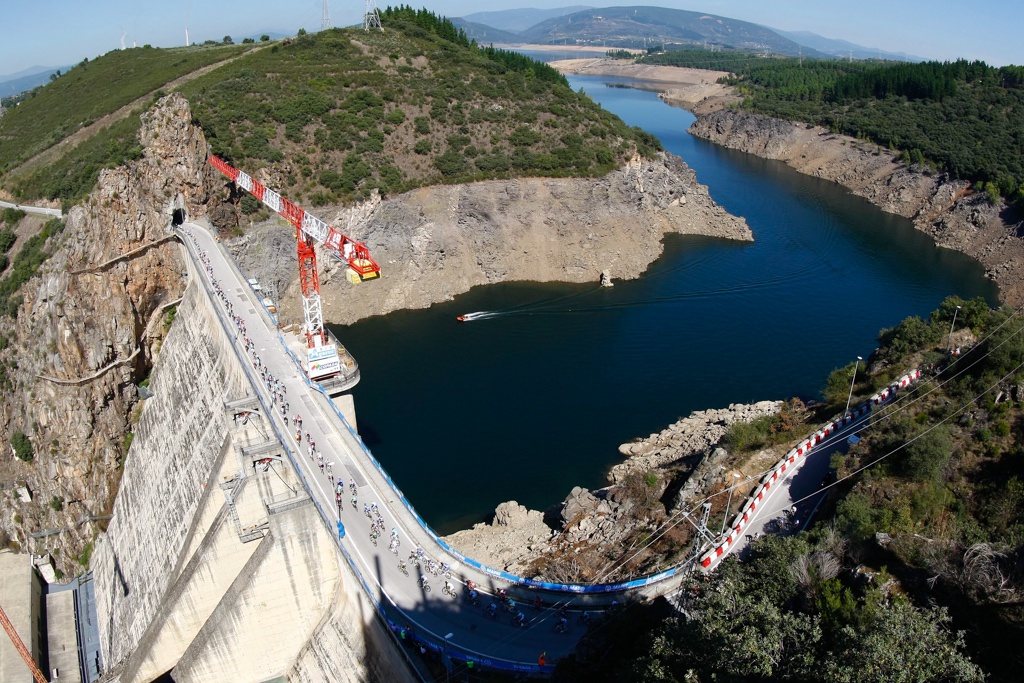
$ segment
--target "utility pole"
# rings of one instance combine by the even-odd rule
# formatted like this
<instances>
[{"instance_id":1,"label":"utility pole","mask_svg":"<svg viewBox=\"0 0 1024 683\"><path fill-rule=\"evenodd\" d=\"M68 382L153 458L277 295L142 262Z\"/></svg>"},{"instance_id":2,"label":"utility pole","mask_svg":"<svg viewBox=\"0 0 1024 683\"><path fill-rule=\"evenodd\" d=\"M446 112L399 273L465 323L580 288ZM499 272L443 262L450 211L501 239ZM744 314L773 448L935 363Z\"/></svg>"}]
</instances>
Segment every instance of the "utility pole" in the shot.
<instances>
[{"instance_id":1,"label":"utility pole","mask_svg":"<svg viewBox=\"0 0 1024 683\"><path fill-rule=\"evenodd\" d=\"M321 30L323 31L327 30L331 27L331 23L329 9L329 0L322 0L322 11Z\"/></svg>"},{"instance_id":2,"label":"utility pole","mask_svg":"<svg viewBox=\"0 0 1024 683\"><path fill-rule=\"evenodd\" d=\"M365 0L364 19L364 30L368 31L375 28L379 30L382 28L378 11L375 0Z\"/></svg>"}]
</instances>

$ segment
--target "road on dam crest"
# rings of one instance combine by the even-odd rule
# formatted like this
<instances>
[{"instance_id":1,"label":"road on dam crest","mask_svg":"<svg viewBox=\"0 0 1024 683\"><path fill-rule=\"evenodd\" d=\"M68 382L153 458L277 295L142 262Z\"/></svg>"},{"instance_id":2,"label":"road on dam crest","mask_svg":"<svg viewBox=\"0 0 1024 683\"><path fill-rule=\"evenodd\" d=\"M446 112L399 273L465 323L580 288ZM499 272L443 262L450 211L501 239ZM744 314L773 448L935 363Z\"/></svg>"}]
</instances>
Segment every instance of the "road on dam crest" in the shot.
<instances>
[{"instance_id":1,"label":"road on dam crest","mask_svg":"<svg viewBox=\"0 0 1024 683\"><path fill-rule=\"evenodd\" d=\"M374 464L361 441L317 384L310 384L276 329L276 324L237 268L207 227L190 222L179 228L215 305L229 306L234 317L241 320L253 348L246 360L257 377L264 367L283 387L289 415L284 417L278 403L267 417L284 437L284 445L342 550L350 557L364 584L399 637L421 638L451 658L499 668L538 671L538 656L545 651L549 665L569 653L586 630L579 611L568 613L569 633L559 633L559 608L571 601L573 610L600 610L625 597L620 593L581 596L516 586L463 563L442 549ZM450 565L455 596L444 593L445 575L434 575L410 561L410 553L423 548L425 558ZM330 479L309 452L309 439L313 440L325 463L332 463ZM272 406L272 393L266 384L256 387L264 406ZM477 606L471 603L466 581L474 581L480 593ZM371 538L371 523L380 516L383 526L378 538ZM496 595L506 589L515 606L509 610ZM513 622L518 612L525 614L525 625L519 626ZM338 506L336 486L340 480L345 488ZM490 603L498 604L496 617L487 614ZM393 551L388 546L393 534L400 542ZM540 595L545 605L536 609L531 604ZM302 416L301 430L296 430L295 414ZM364 512L367 506L375 506L380 514ZM241 330L227 329L227 335L242 335ZM426 586L419 586L420 574L426 575ZM406 563L407 573L400 570L400 560ZM351 485L355 482L355 505Z\"/></svg>"}]
</instances>

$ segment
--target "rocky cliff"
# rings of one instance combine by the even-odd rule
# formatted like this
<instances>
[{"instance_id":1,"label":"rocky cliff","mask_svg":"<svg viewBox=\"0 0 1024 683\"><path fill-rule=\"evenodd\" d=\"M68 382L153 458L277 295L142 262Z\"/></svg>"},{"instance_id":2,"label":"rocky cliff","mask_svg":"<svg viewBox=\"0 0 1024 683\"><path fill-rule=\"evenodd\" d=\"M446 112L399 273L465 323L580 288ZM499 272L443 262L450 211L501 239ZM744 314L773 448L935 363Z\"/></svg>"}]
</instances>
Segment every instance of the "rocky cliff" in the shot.
<instances>
[{"instance_id":1,"label":"rocky cliff","mask_svg":"<svg viewBox=\"0 0 1024 683\"><path fill-rule=\"evenodd\" d=\"M184 290L184 267L169 228L175 209L195 217L206 213L206 141L194 124L187 101L173 94L142 115L140 138L144 151L142 158L102 172L95 192L67 215L65 231L47 244L53 255L21 290L25 300L15 319L0 322L10 343L2 358L13 371L14 389L5 398L0 426L5 444L16 430L29 435L35 450L34 462L12 461L3 474L4 486L24 482L34 499L4 506L1 525L25 550L54 550L60 566L67 572L95 534L94 517L109 514L138 401L136 384L146 377L166 331L168 311ZM59 529L62 533L36 539L31 534Z\"/></svg>"},{"instance_id":2,"label":"rocky cliff","mask_svg":"<svg viewBox=\"0 0 1024 683\"><path fill-rule=\"evenodd\" d=\"M781 161L801 172L838 183L887 211L911 219L916 227L932 236L938 245L958 250L978 260L986 269L987 275L998 284L1002 301L1014 306L1024 305L1024 242L1018 234L1019 226L1004 223L1005 206L992 205L984 193L974 193L966 181L956 180L923 167L905 165L891 152L874 144L835 134L826 129L728 109L699 116L690 129L691 134L730 148Z\"/></svg>"},{"instance_id":3,"label":"rocky cliff","mask_svg":"<svg viewBox=\"0 0 1024 683\"><path fill-rule=\"evenodd\" d=\"M506 281L596 281L605 269L615 278L636 278L662 253L662 237L668 233L695 234L751 241L751 232L743 219L732 216L716 204L680 158L668 154L655 160L637 160L601 178L520 179L423 188L380 203L370 202L352 220L346 212L323 211L322 218L339 226L357 240L365 241L383 270L383 279L371 285L352 287L323 259L322 293L326 320L342 324L403 308L423 308L469 290L473 286ZM269 282L288 282L283 272L294 272L294 239L288 227L270 221L233 249L244 269ZM301 315L294 276L280 308L283 321L298 320Z\"/></svg>"}]
</instances>

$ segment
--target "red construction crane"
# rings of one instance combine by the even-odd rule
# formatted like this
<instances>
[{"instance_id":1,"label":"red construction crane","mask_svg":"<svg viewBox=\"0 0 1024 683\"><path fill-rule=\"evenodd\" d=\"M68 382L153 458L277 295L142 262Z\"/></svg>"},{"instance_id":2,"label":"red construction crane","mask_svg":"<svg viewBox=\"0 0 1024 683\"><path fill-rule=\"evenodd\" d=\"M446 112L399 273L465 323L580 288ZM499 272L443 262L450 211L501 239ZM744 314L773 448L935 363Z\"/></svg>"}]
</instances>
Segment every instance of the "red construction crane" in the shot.
<instances>
[{"instance_id":1,"label":"red construction crane","mask_svg":"<svg viewBox=\"0 0 1024 683\"><path fill-rule=\"evenodd\" d=\"M36 683L48 683L45 677L38 667L24 643L18 634L1 606L0 609L0 622L23 660L31 672Z\"/></svg>"},{"instance_id":2,"label":"red construction crane","mask_svg":"<svg viewBox=\"0 0 1024 683\"><path fill-rule=\"evenodd\" d=\"M207 161L237 184L290 222L296 229L297 251L299 266L299 277L302 294L304 319L303 332L310 350L308 370L311 380L338 372L339 366L336 349L329 341L323 323L315 249L315 243L336 254L361 281L380 278L380 268L370 255L366 245L355 241L287 199L214 155L210 155Z\"/></svg>"}]
</instances>

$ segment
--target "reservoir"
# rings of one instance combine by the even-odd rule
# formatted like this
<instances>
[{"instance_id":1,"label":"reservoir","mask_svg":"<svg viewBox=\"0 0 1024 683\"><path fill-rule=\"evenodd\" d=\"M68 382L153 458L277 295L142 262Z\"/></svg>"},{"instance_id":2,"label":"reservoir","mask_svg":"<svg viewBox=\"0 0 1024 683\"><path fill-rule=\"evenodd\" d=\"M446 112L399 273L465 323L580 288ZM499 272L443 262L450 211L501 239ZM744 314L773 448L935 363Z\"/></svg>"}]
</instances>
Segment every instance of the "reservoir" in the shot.
<instances>
[{"instance_id":1,"label":"reservoir","mask_svg":"<svg viewBox=\"0 0 1024 683\"><path fill-rule=\"evenodd\" d=\"M798 174L780 163L717 147L685 133L694 115L662 103L653 92L623 87L622 79L572 77L570 83L628 122L657 136L667 150L684 158L720 205L749 221L756 242L738 243L706 238L668 236L664 254L638 280L618 281L611 290L585 285L510 283L481 287L431 309L395 312L334 330L359 361L363 380L354 390L360 434L424 519L443 535L483 520L498 503L512 499L538 510L560 502L574 486L602 488L608 467L621 460L617 445L660 430L691 411L768 399L816 398L829 372L873 351L879 331L913 315L926 316L945 296L984 297L994 306L998 292L978 264L959 253L938 248L906 219L887 214L835 184ZM455 316L472 311L496 311L498 316L460 325Z\"/></svg>"}]
</instances>

